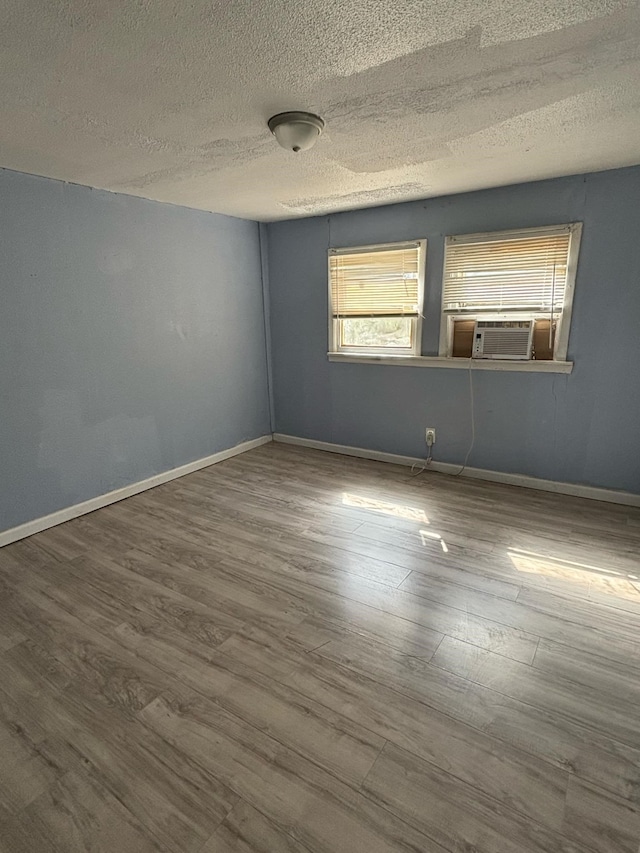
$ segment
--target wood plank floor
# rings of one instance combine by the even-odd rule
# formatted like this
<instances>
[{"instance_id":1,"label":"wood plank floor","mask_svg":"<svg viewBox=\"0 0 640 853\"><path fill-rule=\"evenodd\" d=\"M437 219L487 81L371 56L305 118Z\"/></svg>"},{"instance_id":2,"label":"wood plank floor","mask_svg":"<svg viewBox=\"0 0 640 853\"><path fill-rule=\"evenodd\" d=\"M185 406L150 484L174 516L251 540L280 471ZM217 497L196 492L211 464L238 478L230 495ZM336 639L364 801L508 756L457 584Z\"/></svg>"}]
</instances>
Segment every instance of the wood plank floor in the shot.
<instances>
[{"instance_id":1,"label":"wood plank floor","mask_svg":"<svg viewBox=\"0 0 640 853\"><path fill-rule=\"evenodd\" d=\"M640 836L640 512L635 509L429 473L411 477L407 469L272 443L24 540L0 550L0 851L7 853L147 853L249 853L639 853Z\"/></svg>"}]
</instances>

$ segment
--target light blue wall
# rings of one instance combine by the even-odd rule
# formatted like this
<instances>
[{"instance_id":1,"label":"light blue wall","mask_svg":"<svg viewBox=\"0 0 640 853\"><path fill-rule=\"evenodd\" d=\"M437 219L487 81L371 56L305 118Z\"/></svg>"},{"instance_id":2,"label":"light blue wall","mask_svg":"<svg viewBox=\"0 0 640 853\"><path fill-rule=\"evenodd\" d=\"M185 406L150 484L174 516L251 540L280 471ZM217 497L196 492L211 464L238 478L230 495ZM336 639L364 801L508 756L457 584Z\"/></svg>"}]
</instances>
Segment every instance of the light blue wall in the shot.
<instances>
[{"instance_id":1,"label":"light blue wall","mask_svg":"<svg viewBox=\"0 0 640 853\"><path fill-rule=\"evenodd\" d=\"M0 170L0 531L270 432L259 233L257 224ZM571 376L475 372L476 443L470 462L473 466L640 492L640 167L268 226L273 378L276 430L290 434L415 456L422 455L424 426L437 426L436 459L460 462L470 439L468 377L463 371L327 363L326 247L428 237L428 288L423 353L436 354L444 234L575 221L585 222L569 353L576 366Z\"/></svg>"},{"instance_id":2,"label":"light blue wall","mask_svg":"<svg viewBox=\"0 0 640 853\"><path fill-rule=\"evenodd\" d=\"M258 224L6 171L0 171L0 531L270 432Z\"/></svg>"},{"instance_id":3,"label":"light blue wall","mask_svg":"<svg viewBox=\"0 0 640 853\"><path fill-rule=\"evenodd\" d=\"M308 219L274 223L269 226L270 296L276 430L287 434L419 457L424 455L424 427L436 426L438 433L434 457L445 462L462 462L470 443L469 377L466 371L327 362L327 248L428 237L426 317L423 333L423 354L437 354L444 235L582 221L584 225L568 357L576 363L572 375L474 372L476 441L469 465L557 480L640 492L640 167L625 169Z\"/></svg>"}]
</instances>

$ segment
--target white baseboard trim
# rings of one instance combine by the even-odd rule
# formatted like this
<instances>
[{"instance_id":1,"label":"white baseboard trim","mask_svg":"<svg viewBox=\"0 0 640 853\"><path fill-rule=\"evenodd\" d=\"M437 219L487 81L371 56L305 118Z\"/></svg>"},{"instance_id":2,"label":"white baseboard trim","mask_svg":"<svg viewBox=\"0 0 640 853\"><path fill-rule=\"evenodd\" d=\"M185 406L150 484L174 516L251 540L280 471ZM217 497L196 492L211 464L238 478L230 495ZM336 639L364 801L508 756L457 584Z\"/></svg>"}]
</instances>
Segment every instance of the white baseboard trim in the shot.
<instances>
[{"instance_id":1,"label":"white baseboard trim","mask_svg":"<svg viewBox=\"0 0 640 853\"><path fill-rule=\"evenodd\" d=\"M245 452L272 441L272 435L266 435L243 443L148 478L36 519L0 533L0 548L44 530L147 490Z\"/></svg>"},{"instance_id":2,"label":"white baseboard trim","mask_svg":"<svg viewBox=\"0 0 640 853\"><path fill-rule=\"evenodd\" d=\"M477 479L519 486L534 489L624 505L640 507L640 494L570 483L547 480L526 475L467 467L461 476ZM416 458L384 452L314 440L274 432L273 441L291 444L344 455L375 460L405 466L423 463L423 459ZM460 471L460 465L433 461L429 470L452 475Z\"/></svg>"}]
</instances>

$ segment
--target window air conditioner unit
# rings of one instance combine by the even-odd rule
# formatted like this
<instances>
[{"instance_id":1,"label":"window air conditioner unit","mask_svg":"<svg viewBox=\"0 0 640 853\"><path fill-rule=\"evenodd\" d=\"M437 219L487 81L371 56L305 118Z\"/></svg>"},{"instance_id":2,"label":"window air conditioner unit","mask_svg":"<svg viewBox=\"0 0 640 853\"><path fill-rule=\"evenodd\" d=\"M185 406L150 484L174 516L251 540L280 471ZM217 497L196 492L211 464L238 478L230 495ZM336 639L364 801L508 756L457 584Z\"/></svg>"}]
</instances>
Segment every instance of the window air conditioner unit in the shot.
<instances>
[{"instance_id":1,"label":"window air conditioner unit","mask_svg":"<svg viewBox=\"0 0 640 853\"><path fill-rule=\"evenodd\" d=\"M515 360L529 360L531 356L533 328L533 320L525 320L521 321L477 321L475 325L472 354L473 358Z\"/></svg>"}]
</instances>

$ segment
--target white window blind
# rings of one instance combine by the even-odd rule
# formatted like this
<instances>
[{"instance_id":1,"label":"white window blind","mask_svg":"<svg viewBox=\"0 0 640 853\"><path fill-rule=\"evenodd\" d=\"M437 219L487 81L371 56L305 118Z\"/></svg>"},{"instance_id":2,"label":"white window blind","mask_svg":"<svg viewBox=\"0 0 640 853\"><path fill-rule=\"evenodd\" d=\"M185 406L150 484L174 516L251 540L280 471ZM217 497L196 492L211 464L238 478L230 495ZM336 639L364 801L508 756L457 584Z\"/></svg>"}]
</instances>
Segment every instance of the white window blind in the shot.
<instances>
[{"instance_id":1,"label":"white window blind","mask_svg":"<svg viewBox=\"0 0 640 853\"><path fill-rule=\"evenodd\" d=\"M515 311L543 313L560 312L563 307L566 287L571 226L535 233L517 232L448 237L446 242L443 291L443 312L448 313L509 312Z\"/></svg>"},{"instance_id":2,"label":"white window blind","mask_svg":"<svg viewBox=\"0 0 640 853\"><path fill-rule=\"evenodd\" d=\"M335 318L397 317L416 317L419 312L419 262L420 244L413 243L404 245L351 251L335 251L330 254L330 276L332 313Z\"/></svg>"}]
</instances>

